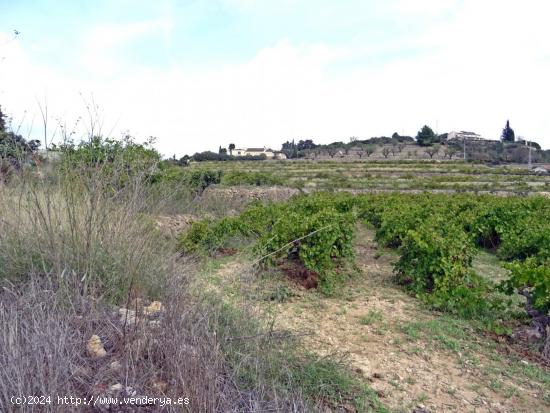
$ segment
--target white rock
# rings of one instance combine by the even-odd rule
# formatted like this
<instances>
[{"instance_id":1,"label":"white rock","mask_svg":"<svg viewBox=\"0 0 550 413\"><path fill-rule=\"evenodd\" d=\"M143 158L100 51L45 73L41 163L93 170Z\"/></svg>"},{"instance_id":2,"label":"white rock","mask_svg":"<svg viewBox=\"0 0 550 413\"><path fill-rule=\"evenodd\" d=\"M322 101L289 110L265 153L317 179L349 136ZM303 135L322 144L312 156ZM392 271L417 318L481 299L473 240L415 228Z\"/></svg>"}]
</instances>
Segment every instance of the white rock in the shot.
<instances>
[{"instance_id":1,"label":"white rock","mask_svg":"<svg viewBox=\"0 0 550 413\"><path fill-rule=\"evenodd\" d=\"M93 358L101 358L105 357L107 353L99 336L95 335L92 335L88 341L86 345L86 349L89 356Z\"/></svg>"},{"instance_id":2,"label":"white rock","mask_svg":"<svg viewBox=\"0 0 550 413\"><path fill-rule=\"evenodd\" d=\"M123 384L117 383L110 386L110 391L114 391L113 392L122 390L123 386L121 385Z\"/></svg>"},{"instance_id":3,"label":"white rock","mask_svg":"<svg viewBox=\"0 0 550 413\"><path fill-rule=\"evenodd\" d=\"M114 362L110 363L110 369L114 371L119 371L121 368L121 363L118 361L112 361Z\"/></svg>"},{"instance_id":4,"label":"white rock","mask_svg":"<svg viewBox=\"0 0 550 413\"><path fill-rule=\"evenodd\" d=\"M163 311L164 308L161 302L157 301L154 301L150 303L150 305L143 308L143 313L146 315L154 315L162 311Z\"/></svg>"}]
</instances>

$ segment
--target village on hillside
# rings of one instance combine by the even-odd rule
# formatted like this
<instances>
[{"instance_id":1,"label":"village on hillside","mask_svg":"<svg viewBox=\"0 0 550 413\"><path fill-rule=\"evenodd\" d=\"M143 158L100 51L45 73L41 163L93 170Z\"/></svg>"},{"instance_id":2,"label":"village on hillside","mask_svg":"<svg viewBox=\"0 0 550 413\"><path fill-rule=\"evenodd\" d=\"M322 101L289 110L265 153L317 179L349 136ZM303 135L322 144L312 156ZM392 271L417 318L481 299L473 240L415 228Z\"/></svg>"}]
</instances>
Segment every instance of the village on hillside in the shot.
<instances>
[{"instance_id":1,"label":"village on hillside","mask_svg":"<svg viewBox=\"0 0 550 413\"><path fill-rule=\"evenodd\" d=\"M351 136L347 142L339 141L328 144L316 144L312 139L285 141L279 151L267 147L247 148L229 144L227 148L220 146L218 153L207 151L184 156L180 161L181 163L209 161L244 160L289 160L294 159L317 160L369 160L388 161L392 160L417 161L423 160L446 161L457 160L485 162L492 164L525 164L534 169L538 168L535 172L546 173L550 163L550 151L542 149L538 143L516 135L507 120L500 139L486 139L476 132L460 130L437 134L427 124L421 128L415 137L393 133L391 137L385 136L362 139Z\"/></svg>"}]
</instances>

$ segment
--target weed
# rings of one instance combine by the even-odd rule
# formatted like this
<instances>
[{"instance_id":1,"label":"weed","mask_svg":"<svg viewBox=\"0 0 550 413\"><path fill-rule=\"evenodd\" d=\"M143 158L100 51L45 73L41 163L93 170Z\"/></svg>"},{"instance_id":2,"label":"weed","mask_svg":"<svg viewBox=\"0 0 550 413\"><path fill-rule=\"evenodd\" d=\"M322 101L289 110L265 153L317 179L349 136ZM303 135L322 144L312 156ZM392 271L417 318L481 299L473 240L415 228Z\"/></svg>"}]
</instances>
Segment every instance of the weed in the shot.
<instances>
[{"instance_id":1,"label":"weed","mask_svg":"<svg viewBox=\"0 0 550 413\"><path fill-rule=\"evenodd\" d=\"M360 323L364 325L370 325L383 319L382 313L380 311L376 310L369 310L369 312L365 315L360 318Z\"/></svg>"}]
</instances>

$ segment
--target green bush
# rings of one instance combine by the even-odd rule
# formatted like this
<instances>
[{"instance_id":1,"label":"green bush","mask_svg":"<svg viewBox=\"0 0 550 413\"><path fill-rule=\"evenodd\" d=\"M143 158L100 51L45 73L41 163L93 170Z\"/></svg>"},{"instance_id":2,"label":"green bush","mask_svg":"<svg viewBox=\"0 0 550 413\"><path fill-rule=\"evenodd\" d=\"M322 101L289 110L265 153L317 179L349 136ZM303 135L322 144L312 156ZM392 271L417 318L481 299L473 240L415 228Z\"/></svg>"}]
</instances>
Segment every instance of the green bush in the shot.
<instances>
[{"instance_id":1,"label":"green bush","mask_svg":"<svg viewBox=\"0 0 550 413\"><path fill-rule=\"evenodd\" d=\"M61 160L59 167L60 176L80 180L87 176L96 182L100 180L105 189L116 191L138 178L142 182L152 182L156 173L160 159L160 155L152 146L152 140L142 144L135 143L132 137L127 136L122 140L117 140L96 136L87 141L83 141L77 144L71 141L60 146Z\"/></svg>"},{"instance_id":2,"label":"green bush","mask_svg":"<svg viewBox=\"0 0 550 413\"><path fill-rule=\"evenodd\" d=\"M406 283L416 293L437 291L442 292L448 292L464 284L464 279L469 275L471 263L474 255L474 249L464 231L455 225L447 224L439 220L426 226L422 226L414 230L409 230L403 240L400 250L401 256L395 268L401 282Z\"/></svg>"},{"instance_id":3,"label":"green bush","mask_svg":"<svg viewBox=\"0 0 550 413\"><path fill-rule=\"evenodd\" d=\"M221 180L221 184L226 186L247 185L261 186L278 185L283 185L283 180L270 173L262 172L254 172L238 171L229 171L224 174Z\"/></svg>"},{"instance_id":4,"label":"green bush","mask_svg":"<svg viewBox=\"0 0 550 413\"><path fill-rule=\"evenodd\" d=\"M341 280L334 271L335 264L334 260L338 258L353 258L352 240L353 236L353 216L348 213L338 213L334 208L325 208L313 214L306 214L297 208L288 208L279 220L275 222L270 232L264 234L257 243L256 252L265 258L265 262L272 263L275 259L291 255L298 257L305 267L318 273L320 290L329 294L334 292L336 286Z\"/></svg>"},{"instance_id":5,"label":"green bush","mask_svg":"<svg viewBox=\"0 0 550 413\"><path fill-rule=\"evenodd\" d=\"M258 237L252 249L263 264L273 264L279 259L292 256L300 260L305 267L319 274L319 288L326 293L333 292L336 285L341 279L335 271L337 259L351 259L353 255L352 243L355 217L352 212L354 205L353 198L348 195L334 196L321 193L310 196L298 196L285 203L264 205L260 203L251 204L239 217L227 217L213 222L201 221L194 223L189 230L181 234L178 239L178 249L185 253L211 253L222 247L227 241L236 236L251 237Z\"/></svg>"},{"instance_id":6,"label":"green bush","mask_svg":"<svg viewBox=\"0 0 550 413\"><path fill-rule=\"evenodd\" d=\"M534 307L543 312L550 312L550 259L541 261L534 257L529 257L524 262L516 261L507 265L507 267L511 272L510 278L501 285L507 293L511 294L518 290L524 290L531 295Z\"/></svg>"},{"instance_id":7,"label":"green bush","mask_svg":"<svg viewBox=\"0 0 550 413\"><path fill-rule=\"evenodd\" d=\"M198 169L196 170L186 170L182 178L184 183L190 188L198 195L202 194L207 187L211 185L220 184L223 174L222 170L214 170Z\"/></svg>"},{"instance_id":8,"label":"green bush","mask_svg":"<svg viewBox=\"0 0 550 413\"><path fill-rule=\"evenodd\" d=\"M502 238L502 243L498 252L500 257L507 260L512 260L516 259L523 260L534 256L543 259L550 258L550 221L550 217L544 217L528 216L523 219L517 219L513 221L515 225L511 225L508 231L503 234Z\"/></svg>"}]
</instances>

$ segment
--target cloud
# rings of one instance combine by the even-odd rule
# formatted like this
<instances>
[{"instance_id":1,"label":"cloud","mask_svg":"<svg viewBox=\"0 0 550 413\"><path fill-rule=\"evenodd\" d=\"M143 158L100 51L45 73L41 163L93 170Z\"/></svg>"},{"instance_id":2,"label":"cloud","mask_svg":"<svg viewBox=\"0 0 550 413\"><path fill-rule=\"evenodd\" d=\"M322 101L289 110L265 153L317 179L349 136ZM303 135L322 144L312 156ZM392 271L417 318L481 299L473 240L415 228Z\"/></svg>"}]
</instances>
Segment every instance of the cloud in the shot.
<instances>
[{"instance_id":1,"label":"cloud","mask_svg":"<svg viewBox=\"0 0 550 413\"><path fill-rule=\"evenodd\" d=\"M138 41L148 36L157 35L163 36L165 45L169 45L170 33L173 27L173 22L168 19L156 19L156 20L136 22L123 24L102 25L94 27L85 33L82 43L79 62L84 67L91 68L95 73L108 74L116 70L120 70L124 62L120 54L124 52L124 47L130 43Z\"/></svg>"},{"instance_id":2,"label":"cloud","mask_svg":"<svg viewBox=\"0 0 550 413\"><path fill-rule=\"evenodd\" d=\"M157 136L160 150L166 155L190 153L206 149L215 150L232 142L238 145L279 147L284 140L295 138L310 138L326 143L354 136L367 137L399 132L413 135L426 123L442 132L453 130L473 130L488 138L497 139L508 117L517 134L536 140L545 147L550 147L550 126L546 101L549 94L550 49L544 39L550 38L550 29L543 23L547 4L533 0L522 2L477 2L466 0L457 5L446 0L437 13L454 9L450 18L432 20L423 30L368 45L349 44L301 43L284 38L259 50L248 60L197 68L178 66L154 68L128 61L119 53L129 43L151 36L165 35L173 23L165 19L116 27L102 26L86 33L80 57L94 63L103 60L99 76L87 75L61 76L54 66L38 66L18 42L11 44L6 62L0 65L0 79L11 79L0 83L0 99L16 115L21 115L23 109L33 109L37 97L47 95L53 112L70 122L86 112L79 92L88 97L92 94L105 115L105 130L129 130L141 138ZM403 15L414 14L422 10L398 8ZM434 2L422 1L426 8ZM253 7L242 2L241 7Z\"/></svg>"}]
</instances>

